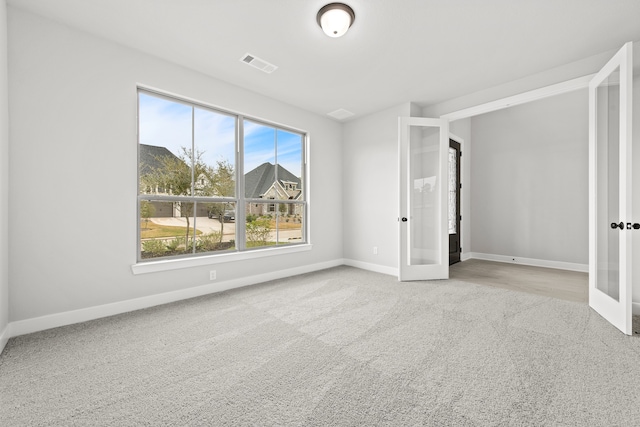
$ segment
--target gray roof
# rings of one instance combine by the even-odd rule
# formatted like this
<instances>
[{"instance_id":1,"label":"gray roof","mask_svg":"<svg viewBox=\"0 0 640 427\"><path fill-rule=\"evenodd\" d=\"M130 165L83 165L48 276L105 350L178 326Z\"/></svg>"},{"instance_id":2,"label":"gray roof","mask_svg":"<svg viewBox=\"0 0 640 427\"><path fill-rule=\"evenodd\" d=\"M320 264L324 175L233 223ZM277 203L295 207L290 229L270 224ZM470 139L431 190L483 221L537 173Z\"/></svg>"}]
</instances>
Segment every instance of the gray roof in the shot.
<instances>
[{"instance_id":1,"label":"gray roof","mask_svg":"<svg viewBox=\"0 0 640 427\"><path fill-rule=\"evenodd\" d=\"M259 198L266 193L275 181L276 166L268 162L257 167L251 171L245 174L245 197L252 198ZM299 191L301 186L301 180L286 169L280 165L277 165L277 171L278 181L282 182L284 181L297 183Z\"/></svg>"},{"instance_id":2,"label":"gray roof","mask_svg":"<svg viewBox=\"0 0 640 427\"><path fill-rule=\"evenodd\" d=\"M266 193L275 181L276 166L268 162L266 162L245 174L245 197L254 198L259 198ZM143 144L139 144L140 162L139 160L140 175L141 177L163 167L159 159L167 156L179 159L172 152L165 147L155 146ZM301 179L297 177L280 165L277 166L278 181L282 182L293 182L297 184L297 190L291 198L295 199L301 192Z\"/></svg>"},{"instance_id":3,"label":"gray roof","mask_svg":"<svg viewBox=\"0 0 640 427\"><path fill-rule=\"evenodd\" d=\"M155 146L143 144L139 144L139 159L140 177L153 172L155 169L160 169L162 165L159 159L163 157L172 157L178 159L174 154L165 147Z\"/></svg>"}]
</instances>

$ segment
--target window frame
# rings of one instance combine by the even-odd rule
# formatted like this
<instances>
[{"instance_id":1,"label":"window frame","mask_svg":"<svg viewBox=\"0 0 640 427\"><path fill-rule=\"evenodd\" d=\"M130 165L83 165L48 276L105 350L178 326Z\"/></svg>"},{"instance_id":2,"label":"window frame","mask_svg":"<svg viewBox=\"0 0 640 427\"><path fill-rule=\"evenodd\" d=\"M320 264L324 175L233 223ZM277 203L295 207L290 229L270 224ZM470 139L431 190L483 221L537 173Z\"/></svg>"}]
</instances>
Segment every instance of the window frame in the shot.
<instances>
[{"instance_id":1,"label":"window frame","mask_svg":"<svg viewBox=\"0 0 640 427\"><path fill-rule=\"evenodd\" d=\"M309 133L299 129L214 106L182 96L139 85L136 85L136 139L137 147L136 178L137 182L136 189L136 263L132 265L132 270L135 274L223 262L262 257L307 250L311 248L309 228L309 168L308 155ZM191 131L191 153L195 155L194 119L196 107L218 114L233 117L235 121L235 156L234 161L235 197L205 196L195 194L198 178L192 174L192 190L190 196L147 194L141 192L140 155L140 93L190 107L192 116ZM194 224L190 225L195 231L197 222L197 203L233 203L236 208L235 249L229 250L202 252L195 252L195 238L191 253L158 257L142 258L141 219L141 201L187 202L195 204L193 211ZM245 192L244 135L244 124L246 120L278 130L299 135L301 139L300 180L300 188L302 195L300 200L247 198ZM268 202L276 204L282 203L301 206L301 241L271 246L246 247L246 209L249 204ZM276 206L275 218L280 216ZM276 225L276 237L279 230ZM279 163L275 160L276 169Z\"/></svg>"}]
</instances>

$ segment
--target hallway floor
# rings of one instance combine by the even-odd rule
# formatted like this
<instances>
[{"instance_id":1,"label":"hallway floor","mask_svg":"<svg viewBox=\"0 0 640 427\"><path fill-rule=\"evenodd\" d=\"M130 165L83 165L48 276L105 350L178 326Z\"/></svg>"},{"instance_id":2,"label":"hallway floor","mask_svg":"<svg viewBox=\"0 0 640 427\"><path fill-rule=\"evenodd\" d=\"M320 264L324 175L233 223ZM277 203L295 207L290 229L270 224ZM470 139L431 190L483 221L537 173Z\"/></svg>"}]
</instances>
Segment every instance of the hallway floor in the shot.
<instances>
[{"instance_id":1,"label":"hallway floor","mask_svg":"<svg viewBox=\"0 0 640 427\"><path fill-rule=\"evenodd\" d=\"M473 283L501 288L526 292L544 296L549 296L570 301L588 303L588 273L497 262L474 259L470 259L450 266L450 278Z\"/></svg>"}]
</instances>

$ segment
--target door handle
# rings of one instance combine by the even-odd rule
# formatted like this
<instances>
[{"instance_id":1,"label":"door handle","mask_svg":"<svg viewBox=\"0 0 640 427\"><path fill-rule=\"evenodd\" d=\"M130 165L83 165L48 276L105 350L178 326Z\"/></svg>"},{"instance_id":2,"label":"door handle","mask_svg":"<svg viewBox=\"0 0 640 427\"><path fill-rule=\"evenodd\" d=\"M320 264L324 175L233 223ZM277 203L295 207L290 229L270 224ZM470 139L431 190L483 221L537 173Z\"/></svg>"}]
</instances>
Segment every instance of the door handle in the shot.
<instances>
[{"instance_id":1,"label":"door handle","mask_svg":"<svg viewBox=\"0 0 640 427\"><path fill-rule=\"evenodd\" d=\"M401 221L403 222L407 222L409 220L405 217L402 217Z\"/></svg>"},{"instance_id":2,"label":"door handle","mask_svg":"<svg viewBox=\"0 0 640 427\"><path fill-rule=\"evenodd\" d=\"M630 230L632 229L636 230L640 229L640 223L627 223L626 225L626 229ZM624 222L620 222L619 224L615 223L611 223L611 229L615 229L619 228L621 230L625 230L625 226Z\"/></svg>"}]
</instances>

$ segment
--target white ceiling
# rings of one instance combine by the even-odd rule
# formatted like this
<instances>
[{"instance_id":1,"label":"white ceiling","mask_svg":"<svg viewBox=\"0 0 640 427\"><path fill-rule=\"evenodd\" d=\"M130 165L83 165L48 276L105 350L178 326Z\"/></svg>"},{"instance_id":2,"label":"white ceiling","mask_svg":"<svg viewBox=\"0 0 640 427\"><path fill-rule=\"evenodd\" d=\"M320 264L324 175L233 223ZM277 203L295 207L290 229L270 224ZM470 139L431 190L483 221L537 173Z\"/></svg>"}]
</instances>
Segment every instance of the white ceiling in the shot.
<instances>
[{"instance_id":1,"label":"white ceiling","mask_svg":"<svg viewBox=\"0 0 640 427\"><path fill-rule=\"evenodd\" d=\"M360 116L408 101L426 106L516 80L620 47L624 42L640 40L640 0L345 0L356 12L355 24L343 38L334 39L326 36L316 24L316 12L331 0L7 0L10 6L38 14L299 107L322 115L343 108ZM274 73L266 74L239 61L248 52L278 66Z\"/></svg>"}]
</instances>

